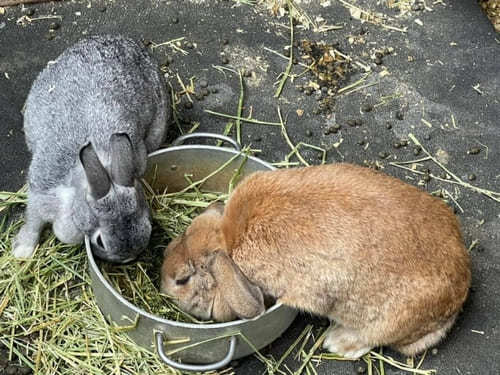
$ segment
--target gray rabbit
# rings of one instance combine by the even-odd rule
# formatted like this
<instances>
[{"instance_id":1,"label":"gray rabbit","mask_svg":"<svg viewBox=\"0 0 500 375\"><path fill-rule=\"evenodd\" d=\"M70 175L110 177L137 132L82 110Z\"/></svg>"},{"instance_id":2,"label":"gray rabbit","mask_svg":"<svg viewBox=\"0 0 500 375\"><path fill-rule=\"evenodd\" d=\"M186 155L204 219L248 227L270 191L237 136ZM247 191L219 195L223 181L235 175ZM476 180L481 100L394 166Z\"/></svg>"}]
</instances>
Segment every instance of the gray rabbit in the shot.
<instances>
[{"instance_id":1,"label":"gray rabbit","mask_svg":"<svg viewBox=\"0 0 500 375\"><path fill-rule=\"evenodd\" d=\"M90 237L96 255L111 262L124 263L134 259L148 243L151 232L150 213L139 179L145 171L148 153L158 148L164 140L171 111L170 101L162 75L149 55L134 41L118 36L95 36L82 40L65 51L42 71L34 83L27 98L24 116L24 128L28 147L32 154L28 178L28 203L26 211L26 222L14 240L12 253L17 257L30 257L39 241L40 232L46 223L52 223L55 236L64 243L81 243L85 234Z\"/></svg>"}]
</instances>

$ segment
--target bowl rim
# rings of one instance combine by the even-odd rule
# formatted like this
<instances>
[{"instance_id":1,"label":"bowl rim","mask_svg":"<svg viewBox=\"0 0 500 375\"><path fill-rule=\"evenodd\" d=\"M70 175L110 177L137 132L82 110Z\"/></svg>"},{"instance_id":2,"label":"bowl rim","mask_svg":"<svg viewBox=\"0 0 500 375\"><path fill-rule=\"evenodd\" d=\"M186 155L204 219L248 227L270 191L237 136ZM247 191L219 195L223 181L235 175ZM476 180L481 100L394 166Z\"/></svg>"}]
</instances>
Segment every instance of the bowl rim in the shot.
<instances>
[{"instance_id":1,"label":"bowl rim","mask_svg":"<svg viewBox=\"0 0 500 375\"><path fill-rule=\"evenodd\" d=\"M181 328L194 329L212 329L229 328L242 325L248 322L255 321L263 317L272 313L282 307L287 307L280 303L276 303L261 314L251 319L240 319L228 322L200 324L175 321L163 318L159 316L149 313L130 302L124 296L117 292L115 288L109 283L102 273L96 262L93 254L89 238L86 234L84 239L87 256L89 262L89 266L96 275L100 283L122 304L134 313L140 316L144 316L160 324L164 324ZM181 145L164 148L153 152L148 155L148 161L152 157L168 152L186 149L202 149L226 152L234 154L241 154L241 151L225 147L221 147L206 145L198 145ZM276 170L276 168L267 162L248 154L249 159L264 165L271 170Z\"/></svg>"}]
</instances>

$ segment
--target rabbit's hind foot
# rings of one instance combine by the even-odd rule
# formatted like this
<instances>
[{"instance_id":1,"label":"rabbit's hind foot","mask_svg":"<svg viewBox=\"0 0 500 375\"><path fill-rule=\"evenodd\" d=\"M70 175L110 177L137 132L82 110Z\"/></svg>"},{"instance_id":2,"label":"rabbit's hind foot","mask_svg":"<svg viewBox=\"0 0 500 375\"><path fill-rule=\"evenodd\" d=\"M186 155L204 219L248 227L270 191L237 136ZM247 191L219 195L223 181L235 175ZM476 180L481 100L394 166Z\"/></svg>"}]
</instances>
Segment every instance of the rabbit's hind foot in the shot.
<instances>
[{"instance_id":1,"label":"rabbit's hind foot","mask_svg":"<svg viewBox=\"0 0 500 375\"><path fill-rule=\"evenodd\" d=\"M331 352L339 355L347 359L358 359L370 351L373 348L365 342L358 331L350 329L338 324L329 328L323 344L323 348Z\"/></svg>"}]
</instances>

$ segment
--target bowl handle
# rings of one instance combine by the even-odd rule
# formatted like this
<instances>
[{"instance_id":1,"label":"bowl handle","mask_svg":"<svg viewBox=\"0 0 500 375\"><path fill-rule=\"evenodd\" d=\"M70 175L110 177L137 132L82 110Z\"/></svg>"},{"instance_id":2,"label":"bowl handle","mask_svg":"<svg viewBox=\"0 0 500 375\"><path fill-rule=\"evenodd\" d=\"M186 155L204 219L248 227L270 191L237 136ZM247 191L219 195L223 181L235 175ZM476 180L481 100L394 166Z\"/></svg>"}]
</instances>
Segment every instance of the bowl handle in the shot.
<instances>
[{"instance_id":1,"label":"bowl handle","mask_svg":"<svg viewBox=\"0 0 500 375\"><path fill-rule=\"evenodd\" d=\"M199 371L199 372L216 370L229 364L233 357L234 356L237 339L235 335L231 337L229 343L229 348L228 352L224 358L220 361L209 364L202 365L198 365L182 363L177 362L167 357L164 351L164 345L163 347L164 340L162 332L157 331L155 334L155 339L156 349L159 356L161 360L169 366L179 370L188 371Z\"/></svg>"},{"instance_id":2,"label":"bowl handle","mask_svg":"<svg viewBox=\"0 0 500 375\"><path fill-rule=\"evenodd\" d=\"M183 135L174 140L172 144L173 146L177 146L181 144L186 140L192 138L213 138L218 139L231 144L237 151L241 151L241 147L240 146L236 141L229 137L222 135L213 133L203 132L197 132L199 133L195 133L187 134Z\"/></svg>"}]
</instances>

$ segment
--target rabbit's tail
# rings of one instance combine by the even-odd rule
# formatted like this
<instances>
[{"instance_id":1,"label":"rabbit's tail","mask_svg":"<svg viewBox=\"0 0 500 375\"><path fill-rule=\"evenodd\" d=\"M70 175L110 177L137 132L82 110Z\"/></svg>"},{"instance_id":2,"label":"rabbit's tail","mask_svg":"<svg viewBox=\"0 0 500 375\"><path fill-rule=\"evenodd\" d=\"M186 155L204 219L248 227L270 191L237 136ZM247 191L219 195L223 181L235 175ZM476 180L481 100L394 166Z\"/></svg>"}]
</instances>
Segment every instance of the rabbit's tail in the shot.
<instances>
[{"instance_id":1,"label":"rabbit's tail","mask_svg":"<svg viewBox=\"0 0 500 375\"><path fill-rule=\"evenodd\" d=\"M448 331L454 323L458 314L454 314L447 320L437 329L433 331L426 334L417 340L412 343L408 344L398 345L397 343L392 345L391 346L398 351L408 356L412 356L422 352L422 351L436 345L438 343L443 339Z\"/></svg>"}]
</instances>

